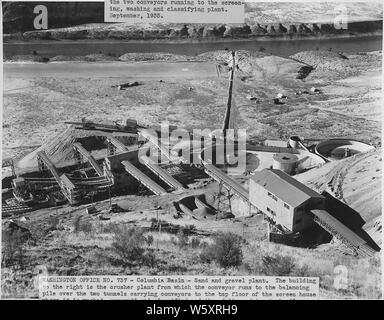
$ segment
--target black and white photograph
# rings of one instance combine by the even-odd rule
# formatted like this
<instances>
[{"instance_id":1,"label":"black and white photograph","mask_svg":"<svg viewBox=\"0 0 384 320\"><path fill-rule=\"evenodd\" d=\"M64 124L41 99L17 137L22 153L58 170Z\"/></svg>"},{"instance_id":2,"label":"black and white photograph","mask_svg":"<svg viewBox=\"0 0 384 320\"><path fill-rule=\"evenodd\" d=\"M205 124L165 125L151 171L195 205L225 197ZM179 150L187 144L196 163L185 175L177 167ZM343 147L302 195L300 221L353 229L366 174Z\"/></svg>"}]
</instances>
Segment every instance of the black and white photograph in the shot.
<instances>
[{"instance_id":1,"label":"black and white photograph","mask_svg":"<svg viewBox=\"0 0 384 320\"><path fill-rule=\"evenodd\" d=\"M201 288L200 299L210 299L210 289L222 300L287 299L353 300L382 298L382 93L383 2L379 1L278 2L205 0L107 0L103 1L2 1L2 110L1 299L46 299L77 298L77 289L99 289L97 299L192 299L187 292ZM43 290L42 277L75 278L82 284L65 286L67 293ZM121 279L134 276L138 285L116 282L103 290L90 282L97 277Z\"/></svg>"}]
</instances>

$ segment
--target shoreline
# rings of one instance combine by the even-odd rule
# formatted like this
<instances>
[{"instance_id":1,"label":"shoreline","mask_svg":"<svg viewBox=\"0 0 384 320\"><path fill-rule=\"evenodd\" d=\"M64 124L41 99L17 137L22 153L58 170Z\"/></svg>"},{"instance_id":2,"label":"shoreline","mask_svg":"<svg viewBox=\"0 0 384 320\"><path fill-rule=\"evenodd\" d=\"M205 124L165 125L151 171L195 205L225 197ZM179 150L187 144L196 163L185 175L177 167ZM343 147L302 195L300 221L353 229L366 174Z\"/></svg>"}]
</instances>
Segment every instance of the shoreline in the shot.
<instances>
[{"instance_id":1,"label":"shoreline","mask_svg":"<svg viewBox=\"0 0 384 320\"><path fill-rule=\"evenodd\" d=\"M119 57L115 60L96 60L94 61L85 59L88 56L76 56L79 60L61 60L56 61L54 60L50 60L47 62L42 62L30 60L21 60L3 59L3 65L24 64L62 64L66 63L77 64L143 64L160 63L158 62L165 63L173 64L180 63L206 63L207 61L205 58L201 57L201 59L183 60L177 60L175 54L175 60L163 60L159 59L149 60L119 60ZM361 51L350 53L353 54L358 54L362 53L369 54L373 54L381 50L374 50L372 51ZM155 55L158 52L154 52ZM66 57L71 57L70 55ZM84 58L82 61L81 58Z\"/></svg>"},{"instance_id":2,"label":"shoreline","mask_svg":"<svg viewBox=\"0 0 384 320\"><path fill-rule=\"evenodd\" d=\"M290 41L313 41L317 40L322 41L340 39L363 38L380 37L384 36L381 30L376 32L353 34L333 34L311 35L303 35L291 36L281 35L271 36L273 35L259 36L256 35L248 37L214 38L215 37L205 38L182 38L168 39L164 38L156 39L143 39L139 40L135 39L112 39L108 38L102 39L94 39L90 38L86 39L29 39L21 40L5 39L3 34L3 46L10 45L42 44L83 44L81 43L90 44L116 44L120 43L133 44L159 44L157 43L166 44L200 44L219 43L242 42L250 42L254 41L267 42Z\"/></svg>"}]
</instances>

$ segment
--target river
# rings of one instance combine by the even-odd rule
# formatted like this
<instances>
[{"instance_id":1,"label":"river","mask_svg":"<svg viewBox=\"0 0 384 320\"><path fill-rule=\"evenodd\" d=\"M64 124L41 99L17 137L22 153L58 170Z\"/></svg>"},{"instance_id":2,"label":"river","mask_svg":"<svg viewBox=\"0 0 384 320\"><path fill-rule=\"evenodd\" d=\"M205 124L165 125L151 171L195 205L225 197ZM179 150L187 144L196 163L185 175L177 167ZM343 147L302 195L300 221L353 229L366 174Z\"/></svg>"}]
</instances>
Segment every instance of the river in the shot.
<instances>
[{"instance_id":1,"label":"river","mask_svg":"<svg viewBox=\"0 0 384 320\"><path fill-rule=\"evenodd\" d=\"M194 56L202 53L226 48L236 50L244 50L257 51L264 47L265 52L275 55L286 57L301 51L314 50L328 50L346 52L346 53L364 51L364 52L382 50L382 36L370 36L368 37L358 37L326 39L296 40L275 40L271 41L261 40L252 40L220 42L178 43L152 42L134 42L112 41L48 41L16 43L3 43L4 56L9 56L30 54L35 50L40 56L53 57L58 55L77 56L98 53L121 55L125 53L136 52L165 52L169 53Z\"/></svg>"}]
</instances>

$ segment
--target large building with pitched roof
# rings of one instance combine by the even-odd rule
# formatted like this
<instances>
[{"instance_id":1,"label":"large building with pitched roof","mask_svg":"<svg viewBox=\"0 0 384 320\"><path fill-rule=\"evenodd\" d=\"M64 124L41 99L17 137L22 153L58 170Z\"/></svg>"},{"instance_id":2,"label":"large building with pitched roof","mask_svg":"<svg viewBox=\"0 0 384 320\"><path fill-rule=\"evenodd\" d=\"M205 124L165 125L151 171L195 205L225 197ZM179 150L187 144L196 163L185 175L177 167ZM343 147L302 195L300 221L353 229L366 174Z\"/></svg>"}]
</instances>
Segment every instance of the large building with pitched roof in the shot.
<instances>
[{"instance_id":1,"label":"large building with pitched roof","mask_svg":"<svg viewBox=\"0 0 384 320\"><path fill-rule=\"evenodd\" d=\"M250 180L249 185L249 199L252 205L259 209L276 223L289 231L294 232L301 231L314 225L314 221L310 214L310 210L317 209L323 209L325 205L325 197L280 170L272 169L265 169L255 173Z\"/></svg>"}]
</instances>

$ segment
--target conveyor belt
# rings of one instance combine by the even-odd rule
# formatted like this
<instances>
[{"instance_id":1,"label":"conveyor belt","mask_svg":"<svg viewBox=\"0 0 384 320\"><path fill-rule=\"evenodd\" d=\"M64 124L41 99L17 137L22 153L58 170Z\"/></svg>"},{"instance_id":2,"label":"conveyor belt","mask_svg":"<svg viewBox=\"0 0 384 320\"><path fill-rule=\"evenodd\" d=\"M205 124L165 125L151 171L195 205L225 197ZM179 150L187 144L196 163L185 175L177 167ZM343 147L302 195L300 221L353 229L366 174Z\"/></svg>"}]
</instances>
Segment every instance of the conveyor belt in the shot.
<instances>
[{"instance_id":1,"label":"conveyor belt","mask_svg":"<svg viewBox=\"0 0 384 320\"><path fill-rule=\"evenodd\" d=\"M348 246L354 248L358 254L367 257L373 256L376 251L369 247L365 240L364 240L338 220L331 215L325 210L317 210L310 210L314 217L314 221L331 234L337 238Z\"/></svg>"},{"instance_id":2,"label":"conveyor belt","mask_svg":"<svg viewBox=\"0 0 384 320\"><path fill-rule=\"evenodd\" d=\"M61 178L60 178L58 170L48 157L44 151L41 151L37 153L38 159L40 159L50 171L54 177L56 181L60 187L63 194L68 200L71 204L72 202L72 200L70 196L67 192L65 188L63 187Z\"/></svg>"},{"instance_id":3,"label":"conveyor belt","mask_svg":"<svg viewBox=\"0 0 384 320\"><path fill-rule=\"evenodd\" d=\"M85 180L79 181L75 181L71 180L73 184L77 187L89 187L102 188L106 188L110 186L110 184L108 180L106 179L98 181L89 181Z\"/></svg>"},{"instance_id":4,"label":"conveyor belt","mask_svg":"<svg viewBox=\"0 0 384 320\"><path fill-rule=\"evenodd\" d=\"M246 150L249 151L271 152L276 153L286 153L299 154L299 153L296 149L290 148L279 147L273 146L257 145L247 144L246 146Z\"/></svg>"},{"instance_id":5,"label":"conveyor belt","mask_svg":"<svg viewBox=\"0 0 384 320\"><path fill-rule=\"evenodd\" d=\"M80 143L73 143L74 147L78 150L80 154L84 156L90 163L91 165L99 176L103 176L104 172L95 159Z\"/></svg>"},{"instance_id":6,"label":"conveyor belt","mask_svg":"<svg viewBox=\"0 0 384 320\"><path fill-rule=\"evenodd\" d=\"M130 174L137 180L150 190L155 194L158 195L162 195L167 193L165 189L164 189L152 180L146 175L143 173L136 167L131 163L128 161L121 161L124 166L126 171Z\"/></svg>"},{"instance_id":7,"label":"conveyor belt","mask_svg":"<svg viewBox=\"0 0 384 320\"><path fill-rule=\"evenodd\" d=\"M171 158L169 149L164 147L161 142L158 138L157 138L144 130L140 132L140 134L156 147L158 149L159 149L162 154L167 158L172 161Z\"/></svg>"},{"instance_id":8,"label":"conveyor belt","mask_svg":"<svg viewBox=\"0 0 384 320\"><path fill-rule=\"evenodd\" d=\"M128 150L127 146L125 146L122 142L117 139L113 137L108 137L107 140L120 152L127 152Z\"/></svg>"},{"instance_id":9,"label":"conveyor belt","mask_svg":"<svg viewBox=\"0 0 384 320\"><path fill-rule=\"evenodd\" d=\"M48 157L44 151L41 151L37 153L38 158L40 159L49 170L52 174L55 179L60 186L61 182L61 181L59 173L56 167L55 166Z\"/></svg>"},{"instance_id":10,"label":"conveyor belt","mask_svg":"<svg viewBox=\"0 0 384 320\"><path fill-rule=\"evenodd\" d=\"M141 161L154 173L166 183L171 187L177 190L184 190L184 188L182 184L175 179L166 171L162 169L159 165L151 163L150 160L146 159L146 157L140 157Z\"/></svg>"},{"instance_id":11,"label":"conveyor belt","mask_svg":"<svg viewBox=\"0 0 384 320\"><path fill-rule=\"evenodd\" d=\"M56 184L57 182L55 178L24 178L25 182L29 183L38 184Z\"/></svg>"},{"instance_id":12,"label":"conveyor belt","mask_svg":"<svg viewBox=\"0 0 384 320\"><path fill-rule=\"evenodd\" d=\"M76 182L84 182L82 181L91 182L89 181L98 182L102 181L101 182L106 180L106 177L104 176L90 177L84 178L74 177L70 175L68 175L71 180L71 181Z\"/></svg>"},{"instance_id":13,"label":"conveyor belt","mask_svg":"<svg viewBox=\"0 0 384 320\"><path fill-rule=\"evenodd\" d=\"M229 190L233 192L244 200L248 202L249 200L249 192L238 183L232 179L218 168L216 167L212 164L207 163L203 161L204 168L208 175L209 175L214 179L219 182L222 182L224 186L225 187Z\"/></svg>"}]
</instances>

